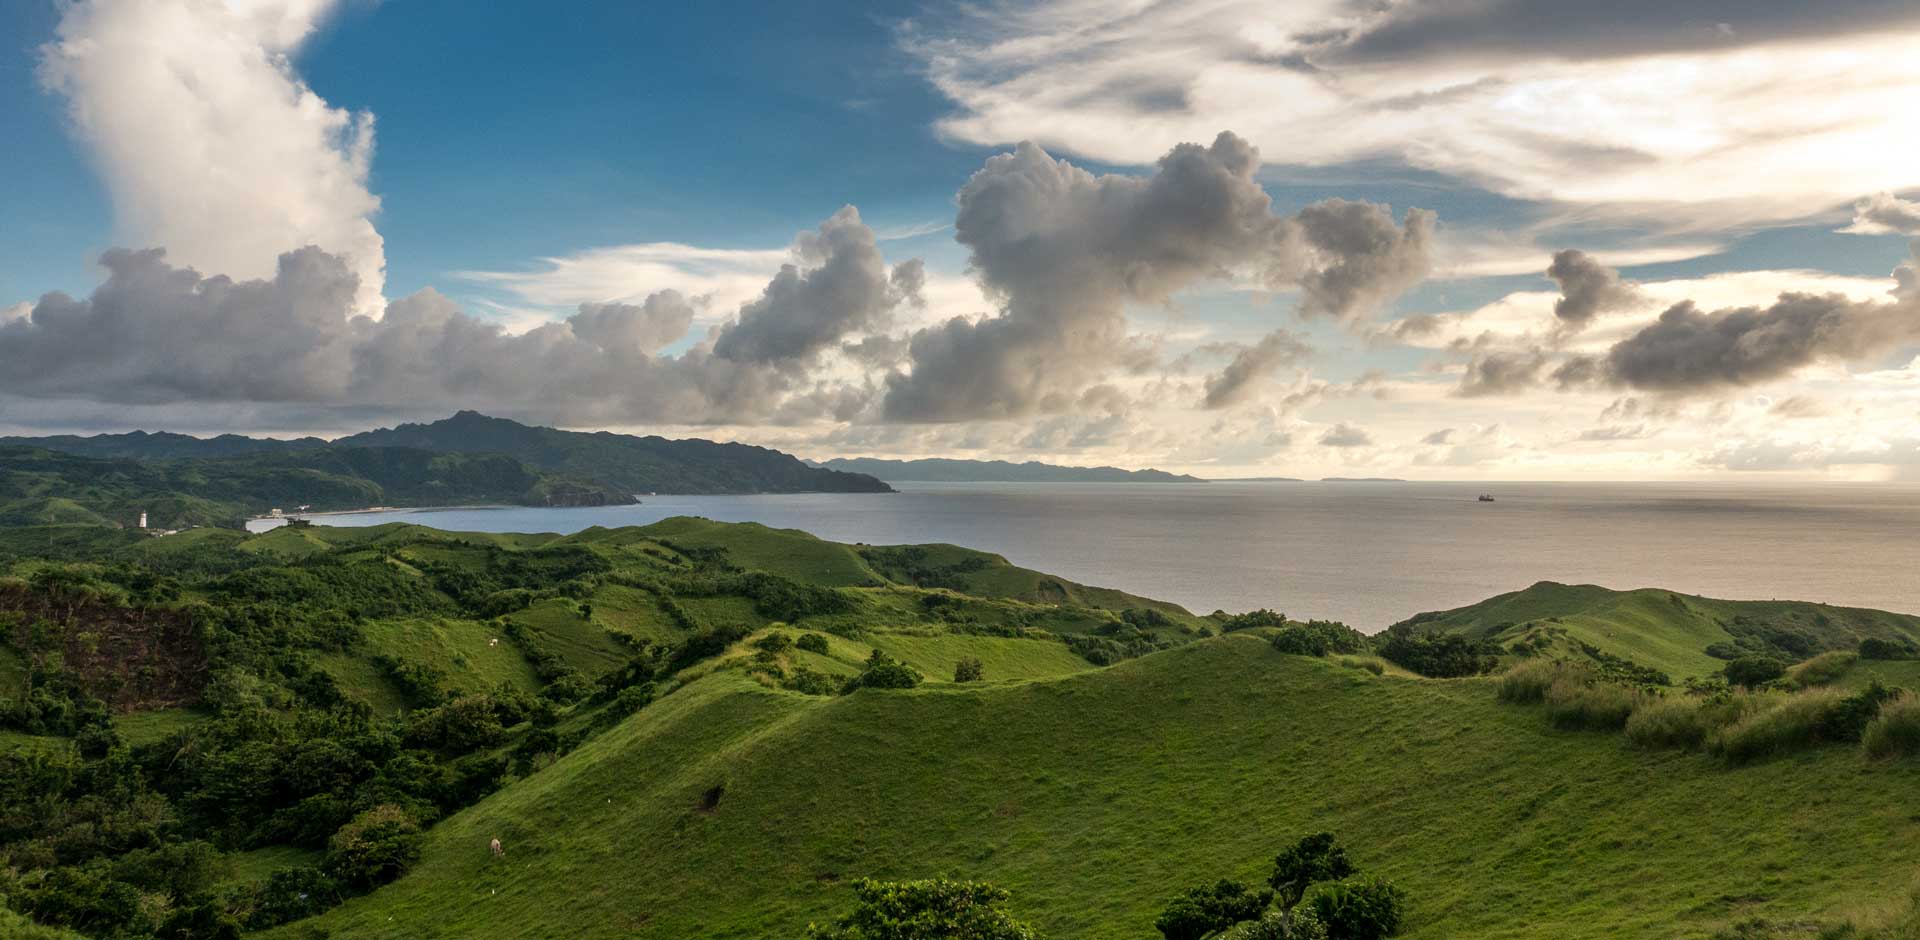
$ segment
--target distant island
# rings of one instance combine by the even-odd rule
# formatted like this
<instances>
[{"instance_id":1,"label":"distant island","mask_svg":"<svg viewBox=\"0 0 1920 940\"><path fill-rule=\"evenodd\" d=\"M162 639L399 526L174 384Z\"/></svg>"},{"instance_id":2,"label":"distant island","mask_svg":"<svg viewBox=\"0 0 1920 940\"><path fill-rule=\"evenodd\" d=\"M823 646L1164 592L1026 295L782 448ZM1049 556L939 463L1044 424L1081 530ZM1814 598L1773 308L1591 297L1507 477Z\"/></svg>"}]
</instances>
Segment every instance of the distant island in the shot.
<instances>
[{"instance_id":1,"label":"distant island","mask_svg":"<svg viewBox=\"0 0 1920 940\"><path fill-rule=\"evenodd\" d=\"M822 467L844 472L863 474L891 482L1110 482L1133 483L1193 483L1208 482L1203 478L1151 469L1129 470L1109 466L1073 467L1031 461L1022 463L941 458L906 460L867 458L837 458L817 463Z\"/></svg>"},{"instance_id":2,"label":"distant island","mask_svg":"<svg viewBox=\"0 0 1920 940\"><path fill-rule=\"evenodd\" d=\"M428 424L403 424L328 441L311 437L288 440L227 435L207 439L169 432L0 438L0 525L112 524L169 529L202 526L234 527L273 509L334 511L386 506L420 507L466 505L595 506L629 504L649 493L710 494L831 492L885 493L892 487L870 476L814 467L780 451L743 444L557 430L466 412Z\"/></svg>"}]
</instances>

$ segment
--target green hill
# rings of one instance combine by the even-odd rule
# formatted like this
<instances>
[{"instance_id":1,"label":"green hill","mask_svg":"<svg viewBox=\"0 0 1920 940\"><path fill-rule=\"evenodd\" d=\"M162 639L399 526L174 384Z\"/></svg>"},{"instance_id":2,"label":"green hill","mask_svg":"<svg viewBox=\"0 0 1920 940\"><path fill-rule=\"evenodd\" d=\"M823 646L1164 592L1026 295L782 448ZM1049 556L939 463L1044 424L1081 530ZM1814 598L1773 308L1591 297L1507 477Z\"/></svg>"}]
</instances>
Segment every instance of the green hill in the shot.
<instances>
[{"instance_id":1,"label":"green hill","mask_svg":"<svg viewBox=\"0 0 1920 940\"><path fill-rule=\"evenodd\" d=\"M1643 750L1619 733L1562 730L1537 707L1502 702L1498 678L1434 680L1383 666L1345 629L1213 615L1048 576L958 546L845 546L792 530L678 517L651 526L554 534L453 533L404 524L127 538L99 525L0 531L0 915L102 937L212 936L223 925L277 938L789 937L848 908L855 878L978 877L1013 890L1012 910L1054 940L1151 936L1154 915L1179 889L1224 877L1260 879L1276 851L1308 832L1335 831L1360 865L1405 890L1407 938L1903 938L1889 931L1920 871L1919 754L1870 758L1860 739L1817 735L1778 755L1732 762L1709 748ZM1581 642L1671 665L1721 642L1791 643L1903 636L1912 618L1810 605L1756 605L1542 584L1399 629L1471 631L1541 656L1589 656ZM1902 702L1871 683L1920 684L1920 660L1851 663L1844 654L1804 665L1790 680L1823 675L1807 702ZM1669 688L1687 707L1791 710L1786 691L1700 698ZM1280 654L1272 641L1318 629L1358 651L1319 657Z\"/></svg>"},{"instance_id":2,"label":"green hill","mask_svg":"<svg viewBox=\"0 0 1920 940\"><path fill-rule=\"evenodd\" d=\"M46 449L0 448L0 525L116 524L132 527L144 511L152 527L235 526L272 508L312 507L316 512L384 505L441 505L487 503L538 505L600 505L632 502L631 495L532 469L510 457L488 454L445 454L413 449L324 447L249 456L148 459L80 456Z\"/></svg>"},{"instance_id":3,"label":"green hill","mask_svg":"<svg viewBox=\"0 0 1920 940\"><path fill-rule=\"evenodd\" d=\"M637 493L681 493L891 492L891 487L867 475L814 467L780 451L738 443L720 443L698 439L679 440L604 432L577 432L526 425L467 411L429 424L409 424L352 435L333 442L339 446L411 447L439 452L507 454L540 469Z\"/></svg>"},{"instance_id":4,"label":"green hill","mask_svg":"<svg viewBox=\"0 0 1920 940\"><path fill-rule=\"evenodd\" d=\"M1529 713L1496 705L1490 683L1385 679L1327 661L1281 656L1253 638L1236 635L1053 681L816 698L769 690L728 672L697 681L528 780L435 827L420 867L395 884L319 918L313 929L353 937L787 937L847 906L850 878L943 875L990 879L1014 890L1015 910L1052 938L1142 936L1175 886L1226 876L1258 878L1276 847L1302 832L1330 829L1355 846L1365 867L1390 876L1414 898L1406 937L1705 937L1756 914L1793 922L1833 921L1902 893L1920 871L1909 847L1920 834L1912 772L1864 765L1857 752L1838 750L1734 772L1698 756L1638 754L1606 736L1551 731ZM497 836L509 849L498 863L483 848ZM717 807L702 809L702 793L724 788Z\"/></svg>"},{"instance_id":5,"label":"green hill","mask_svg":"<svg viewBox=\"0 0 1920 940\"><path fill-rule=\"evenodd\" d=\"M1428 632L1457 632L1515 649L1574 656L1587 655L1586 646L1665 673L1675 679L1718 673L1726 661L1744 655L1768 655L1793 663L1828 650L1853 649L1869 636L1920 644L1920 616L1796 601L1727 601L1652 589L1618 591L1596 586L1541 582L1521 591L1500 595L1460 609L1418 614L1393 628Z\"/></svg>"}]
</instances>

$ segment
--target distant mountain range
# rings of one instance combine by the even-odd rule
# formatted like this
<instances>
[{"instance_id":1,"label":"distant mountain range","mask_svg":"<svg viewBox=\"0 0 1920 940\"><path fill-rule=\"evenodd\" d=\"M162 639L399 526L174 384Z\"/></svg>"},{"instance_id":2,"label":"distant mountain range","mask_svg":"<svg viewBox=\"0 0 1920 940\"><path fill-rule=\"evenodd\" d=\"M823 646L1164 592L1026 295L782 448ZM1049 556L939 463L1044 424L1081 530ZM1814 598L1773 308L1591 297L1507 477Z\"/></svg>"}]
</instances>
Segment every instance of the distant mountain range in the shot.
<instances>
[{"instance_id":1,"label":"distant mountain range","mask_svg":"<svg viewBox=\"0 0 1920 940\"><path fill-rule=\"evenodd\" d=\"M226 435L206 439L168 432L0 438L0 525L45 524L49 522L132 524L144 510L154 528L239 524L246 516L307 505L318 511L384 506L434 506L493 503L545 506L619 505L652 493L703 494L828 492L883 493L893 489L872 476L813 467L784 452L743 444L565 431L464 412L429 424L405 424L328 441L312 437L287 440Z\"/></svg>"},{"instance_id":2,"label":"distant mountain range","mask_svg":"<svg viewBox=\"0 0 1920 940\"><path fill-rule=\"evenodd\" d=\"M895 460L868 458L836 458L816 464L833 470L868 475L891 482L1086 482L1187 483L1207 482L1201 478L1152 469L1128 470L1108 466L1092 467L1072 467L1033 462L1020 463L939 458L908 460Z\"/></svg>"}]
</instances>

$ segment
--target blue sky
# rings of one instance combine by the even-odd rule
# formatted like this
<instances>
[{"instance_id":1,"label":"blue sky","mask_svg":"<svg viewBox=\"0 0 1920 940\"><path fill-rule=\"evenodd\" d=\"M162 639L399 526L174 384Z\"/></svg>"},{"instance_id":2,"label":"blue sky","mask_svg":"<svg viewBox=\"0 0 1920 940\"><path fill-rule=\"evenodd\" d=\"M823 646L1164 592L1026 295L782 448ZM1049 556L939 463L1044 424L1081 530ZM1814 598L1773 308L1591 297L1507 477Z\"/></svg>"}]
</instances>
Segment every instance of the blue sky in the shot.
<instances>
[{"instance_id":1,"label":"blue sky","mask_svg":"<svg viewBox=\"0 0 1920 940\"><path fill-rule=\"evenodd\" d=\"M94 260L108 247L166 247L168 263L243 280L273 276L275 256L311 244L342 260L362 288L341 321L432 290L437 310L501 332L501 352L551 347L554 334L510 342L544 323L586 343L581 304L641 304L667 290L689 299L688 330L630 363L631 349L573 351L613 373L658 367L657 378L563 405L526 386L381 391L355 375L354 337L314 363L311 383L247 394L149 376L103 392L48 372L0 391L0 423L23 428L171 421L202 430L325 431L462 403L570 425L681 430L821 453L941 454L1158 464L1195 470L1513 476L1903 476L1920 430L1906 380L1916 345L1885 298L1910 255L1908 217L1920 162L1895 152L1920 137L1889 108L1920 76L1889 56L1920 24L1882 3L1839 3L1817 33L1786 5L1758 4L1727 23L1723 3L1655 4L1635 26L1579 25L1499 42L1551 19L1494 20L1535 0L1482 4L1476 25L1457 6L1419 0L1357 19L1330 1L1289 7L1086 4L581 4L568 7L413 0L86 0L66 6L33 0L1 6L0 170L15 182L0 231L0 349L39 363L52 339L29 305L48 290L85 298L107 277ZM980 266L955 236L969 178L1024 139L1100 179L1152 180L1157 160L1182 141L1206 145L1222 130L1258 149L1271 244L1211 244L1192 256L1119 257L1145 248L1024 206L1022 235L1089 241L1031 248L1119 266L1110 309L1029 308L1023 298L1062 295L1008 261ZM1801 290L1844 298L1842 344L1812 340L1776 361L1704 363L1699 374L1643 376L1626 359L1668 340L1647 331L1665 306L1693 299L1709 319ZM841 255L809 256L795 238L855 205L872 310L767 307L760 320L829 329L759 375L719 374L701 363L725 329L760 329L749 308L789 261L803 282ZM1556 322L1549 260L1576 248L1625 291L1594 319ZM1315 205L1334 198L1378 204L1370 236L1310 229ZM1356 305L1314 314L1316 277L1367 277ZM995 345L1036 325L1110 348ZM994 358L940 373L931 344L944 337ZM991 373L1020 388L968 392L910 387ZM106 371L196 372L153 355ZM947 316L1029 321L943 333ZM639 336L679 316L621 312ZM1414 232L1410 206L1437 213L1431 239ZM1167 210L1128 223L1156 242ZM917 258L925 287L889 276ZM702 387L698 402L664 405L684 384ZM1030 381L1006 370L1033 360L1049 364ZM1286 278L1257 273L1288 251ZM1806 90L1766 76L1805 74Z\"/></svg>"}]
</instances>

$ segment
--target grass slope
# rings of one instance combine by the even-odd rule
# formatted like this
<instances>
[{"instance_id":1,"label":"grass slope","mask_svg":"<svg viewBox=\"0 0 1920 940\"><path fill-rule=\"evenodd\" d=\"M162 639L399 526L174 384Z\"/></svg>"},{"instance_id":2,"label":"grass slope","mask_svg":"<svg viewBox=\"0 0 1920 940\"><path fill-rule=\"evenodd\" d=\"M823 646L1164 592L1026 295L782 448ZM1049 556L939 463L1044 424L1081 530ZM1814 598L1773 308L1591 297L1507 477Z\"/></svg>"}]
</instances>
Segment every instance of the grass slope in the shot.
<instances>
[{"instance_id":1,"label":"grass slope","mask_svg":"<svg viewBox=\"0 0 1920 940\"><path fill-rule=\"evenodd\" d=\"M1705 652L1714 644L1734 642L1741 622L1793 630L1828 639L1837 648L1852 648L1863 636L1903 637L1920 643L1920 617L1871 610L1792 601L1735 601L1714 599L1655 589L1617 591L1598 586L1541 582L1526 589L1497 596L1463 608L1417 615L1407 622L1422 630L1457 631L1509 645L1543 636L1555 647L1574 650L1580 642L1679 678L1717 673L1725 662Z\"/></svg>"},{"instance_id":2,"label":"grass slope","mask_svg":"<svg viewBox=\"0 0 1920 940\"><path fill-rule=\"evenodd\" d=\"M845 909L853 877L982 876L1013 889L1015 910L1055 939L1150 935L1153 913L1178 887L1218 876L1260 877L1276 848L1311 830L1337 831L1365 867L1396 879L1410 894L1408 938L1704 938L1740 917L1822 918L1901 895L1915 874L1920 782L1908 768L1866 765L1855 749L1833 749L1731 771L1703 756L1627 751L1617 736L1551 731L1529 710L1497 705L1490 682L1385 679L1329 661L1280 656L1254 637L1232 635L1061 679L811 698L764 688L736 672L720 671L674 693L558 762L433 828L422 864L399 882L276 936L381 938L524 937L797 937L805 923ZM718 785L725 793L710 812L701 796ZM494 861L485 846L498 836L507 857Z\"/></svg>"}]
</instances>

